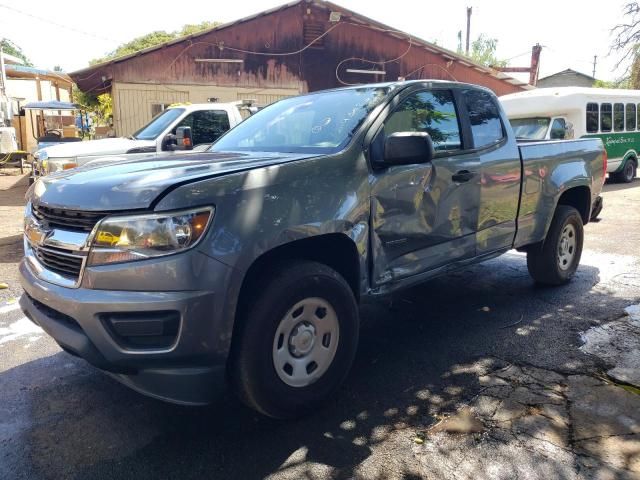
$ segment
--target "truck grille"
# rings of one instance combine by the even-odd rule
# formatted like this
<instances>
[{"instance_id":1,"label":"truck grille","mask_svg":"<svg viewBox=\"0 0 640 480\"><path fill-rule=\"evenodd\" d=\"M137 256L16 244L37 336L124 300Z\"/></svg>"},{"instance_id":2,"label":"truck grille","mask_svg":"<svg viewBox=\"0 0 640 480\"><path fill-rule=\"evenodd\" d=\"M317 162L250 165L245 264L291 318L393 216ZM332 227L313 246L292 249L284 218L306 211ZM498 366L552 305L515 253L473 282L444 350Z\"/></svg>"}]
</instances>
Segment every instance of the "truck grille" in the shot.
<instances>
[{"instance_id":1,"label":"truck grille","mask_svg":"<svg viewBox=\"0 0 640 480\"><path fill-rule=\"evenodd\" d=\"M90 232L98 221L105 217L107 213L99 212L90 212L58 209L47 207L40 205L32 205L32 215L40 222L46 222L49 228L83 232Z\"/></svg>"},{"instance_id":2,"label":"truck grille","mask_svg":"<svg viewBox=\"0 0 640 480\"><path fill-rule=\"evenodd\" d=\"M41 264L49 270L65 277L77 280L80 274L84 257L76 255L70 251L59 249L32 246L33 252Z\"/></svg>"}]
</instances>

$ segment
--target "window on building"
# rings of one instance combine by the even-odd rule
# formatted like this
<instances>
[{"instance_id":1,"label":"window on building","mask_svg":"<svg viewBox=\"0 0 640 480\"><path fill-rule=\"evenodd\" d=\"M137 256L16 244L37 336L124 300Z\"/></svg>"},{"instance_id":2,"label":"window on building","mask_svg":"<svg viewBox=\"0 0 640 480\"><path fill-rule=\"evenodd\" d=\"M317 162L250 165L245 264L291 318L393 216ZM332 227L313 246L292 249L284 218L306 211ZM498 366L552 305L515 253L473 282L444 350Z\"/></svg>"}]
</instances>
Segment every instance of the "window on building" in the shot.
<instances>
[{"instance_id":1,"label":"window on building","mask_svg":"<svg viewBox=\"0 0 640 480\"><path fill-rule=\"evenodd\" d=\"M624 104L620 103L615 103L614 106L614 131L624 131L625 124L624 119Z\"/></svg>"},{"instance_id":2,"label":"window on building","mask_svg":"<svg viewBox=\"0 0 640 480\"><path fill-rule=\"evenodd\" d=\"M636 131L636 105L630 103L626 105L626 131Z\"/></svg>"},{"instance_id":3,"label":"window on building","mask_svg":"<svg viewBox=\"0 0 640 480\"><path fill-rule=\"evenodd\" d=\"M598 133L598 125L599 107L597 103L588 103L586 109L586 129L588 133Z\"/></svg>"},{"instance_id":4,"label":"window on building","mask_svg":"<svg viewBox=\"0 0 640 480\"><path fill-rule=\"evenodd\" d=\"M425 132L430 134L435 151L447 151L461 149L461 141L459 124L452 93L448 90L419 91L405 99L389 117L386 121L384 127L385 136L400 132Z\"/></svg>"},{"instance_id":5,"label":"window on building","mask_svg":"<svg viewBox=\"0 0 640 480\"><path fill-rule=\"evenodd\" d=\"M225 111L219 110L205 110L191 113L184 118L177 127L191 127L193 140L193 145L207 144L212 143L230 128L228 115Z\"/></svg>"},{"instance_id":6,"label":"window on building","mask_svg":"<svg viewBox=\"0 0 640 480\"><path fill-rule=\"evenodd\" d=\"M609 103L602 103L600 109L600 130L603 132L610 132L612 129L612 105Z\"/></svg>"},{"instance_id":7,"label":"window on building","mask_svg":"<svg viewBox=\"0 0 640 480\"><path fill-rule=\"evenodd\" d=\"M481 148L501 141L504 137L504 131L500 117L499 110L493 98L489 93L478 90L465 90L464 96L469 116L474 144L474 148Z\"/></svg>"}]
</instances>

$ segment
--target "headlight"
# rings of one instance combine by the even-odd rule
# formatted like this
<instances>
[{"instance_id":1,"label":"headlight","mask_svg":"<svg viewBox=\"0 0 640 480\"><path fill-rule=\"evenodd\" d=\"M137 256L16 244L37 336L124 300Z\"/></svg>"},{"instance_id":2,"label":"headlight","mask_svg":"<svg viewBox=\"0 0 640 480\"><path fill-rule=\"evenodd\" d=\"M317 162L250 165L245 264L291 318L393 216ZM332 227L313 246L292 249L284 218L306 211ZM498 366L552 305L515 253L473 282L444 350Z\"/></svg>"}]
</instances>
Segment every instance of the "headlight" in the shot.
<instances>
[{"instance_id":1,"label":"headlight","mask_svg":"<svg viewBox=\"0 0 640 480\"><path fill-rule=\"evenodd\" d=\"M192 210L167 213L139 215L133 216L107 217L99 223L94 234L88 261L88 265L100 265L123 262L127 262L168 255L186 250L195 246L203 236L214 214L214 210L211 206Z\"/></svg>"},{"instance_id":2,"label":"headlight","mask_svg":"<svg viewBox=\"0 0 640 480\"><path fill-rule=\"evenodd\" d=\"M42 162L43 170L47 173L52 173L77 167L76 157L52 157L54 158L49 158L45 161Z\"/></svg>"}]
</instances>

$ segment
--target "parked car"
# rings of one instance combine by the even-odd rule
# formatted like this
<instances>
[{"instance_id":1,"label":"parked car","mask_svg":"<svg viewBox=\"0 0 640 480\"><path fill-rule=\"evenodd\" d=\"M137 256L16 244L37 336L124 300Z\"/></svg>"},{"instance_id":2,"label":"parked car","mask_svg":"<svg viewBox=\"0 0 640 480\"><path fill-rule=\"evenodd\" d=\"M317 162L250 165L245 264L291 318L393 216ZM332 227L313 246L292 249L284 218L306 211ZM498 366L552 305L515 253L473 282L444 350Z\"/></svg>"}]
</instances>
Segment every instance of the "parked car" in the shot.
<instances>
[{"instance_id":1,"label":"parked car","mask_svg":"<svg viewBox=\"0 0 640 480\"><path fill-rule=\"evenodd\" d=\"M358 304L515 249L526 252L528 270L535 281L555 286L569 282L579 265L586 223L604 180L603 144L597 139L518 145L495 95L481 86L439 81L415 81L343 88L281 100L252 116L219 139L208 152L80 168L43 177L30 190L25 215L25 257L19 268L25 293L19 301L24 312L67 351L83 358L141 393L183 404L209 403L225 376L242 401L264 414L284 419L308 412L333 393L347 375L358 345Z\"/></svg>"},{"instance_id":2,"label":"parked car","mask_svg":"<svg viewBox=\"0 0 640 480\"><path fill-rule=\"evenodd\" d=\"M116 162L120 159L132 159L150 153L161 153L172 154L177 151L175 135L178 127L190 127L193 135L194 148L197 152L203 144L208 146L228 130L241 122L244 118L257 109L251 106L251 102L241 101L230 103L214 103L174 105L157 114L149 123L127 138L111 138L55 145L38 150L34 155L35 161L33 179L53 172L75 168L95 160L102 160L106 157L113 156L108 161Z\"/></svg>"}]
</instances>

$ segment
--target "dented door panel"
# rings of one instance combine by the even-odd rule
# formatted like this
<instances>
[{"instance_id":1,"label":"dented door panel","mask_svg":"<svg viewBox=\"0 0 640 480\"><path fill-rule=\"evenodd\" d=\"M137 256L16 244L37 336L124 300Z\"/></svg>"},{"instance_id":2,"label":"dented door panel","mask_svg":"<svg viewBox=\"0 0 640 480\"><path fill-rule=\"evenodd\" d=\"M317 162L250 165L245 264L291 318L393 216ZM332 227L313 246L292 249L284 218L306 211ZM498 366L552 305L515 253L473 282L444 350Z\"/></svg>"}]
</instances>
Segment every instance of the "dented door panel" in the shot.
<instances>
[{"instance_id":1,"label":"dented door panel","mask_svg":"<svg viewBox=\"0 0 640 480\"><path fill-rule=\"evenodd\" d=\"M372 230L374 249L373 284L377 286L424 272L452 261L473 257L475 253L475 233L477 229L480 182L479 174L465 183L455 183L451 177L460 170L479 172L479 157L475 154L436 158L431 163L388 168L374 176L371 188Z\"/></svg>"}]
</instances>

